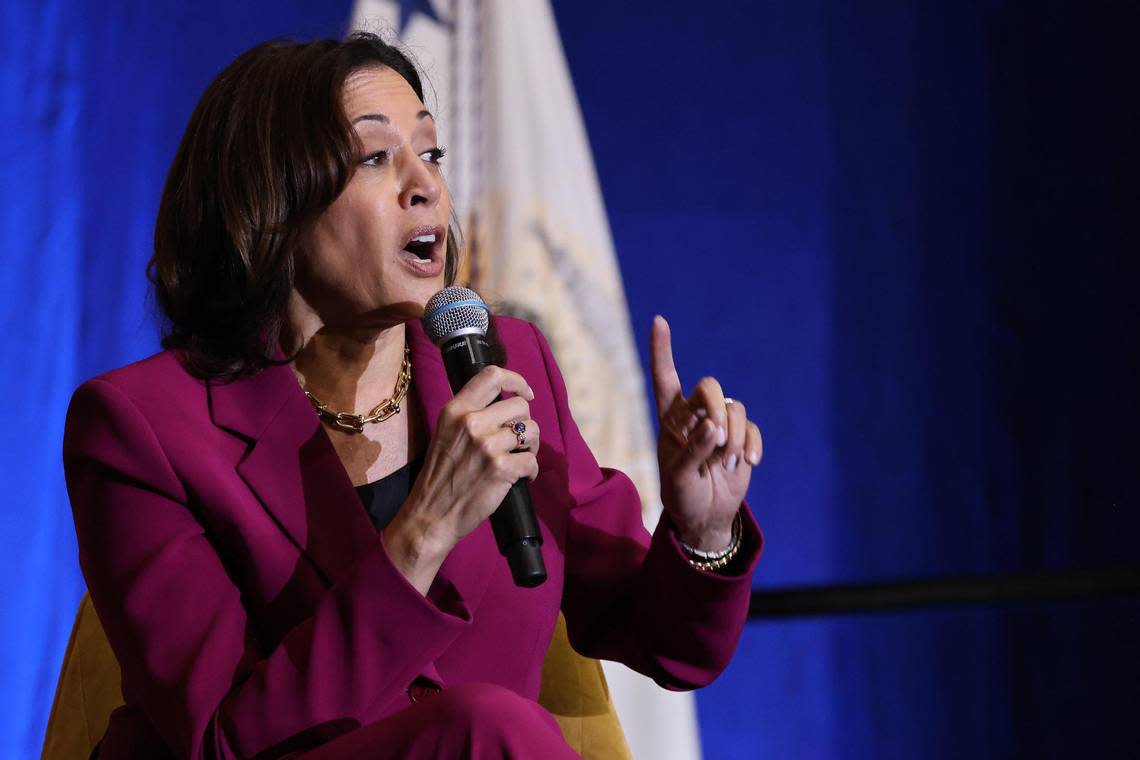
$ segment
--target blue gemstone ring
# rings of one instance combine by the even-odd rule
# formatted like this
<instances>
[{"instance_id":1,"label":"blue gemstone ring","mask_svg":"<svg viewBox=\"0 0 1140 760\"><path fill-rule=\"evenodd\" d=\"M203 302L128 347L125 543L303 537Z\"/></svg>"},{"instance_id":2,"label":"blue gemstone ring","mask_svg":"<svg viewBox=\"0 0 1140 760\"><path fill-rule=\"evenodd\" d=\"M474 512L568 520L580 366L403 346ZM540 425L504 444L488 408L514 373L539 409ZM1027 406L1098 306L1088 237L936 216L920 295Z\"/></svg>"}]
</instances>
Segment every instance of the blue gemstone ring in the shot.
<instances>
[{"instance_id":1,"label":"blue gemstone ring","mask_svg":"<svg viewBox=\"0 0 1140 760\"><path fill-rule=\"evenodd\" d=\"M526 425L521 421L517 421L512 423L506 423L505 426L507 427L515 434L517 442L517 447L521 449L525 446L526 440Z\"/></svg>"}]
</instances>

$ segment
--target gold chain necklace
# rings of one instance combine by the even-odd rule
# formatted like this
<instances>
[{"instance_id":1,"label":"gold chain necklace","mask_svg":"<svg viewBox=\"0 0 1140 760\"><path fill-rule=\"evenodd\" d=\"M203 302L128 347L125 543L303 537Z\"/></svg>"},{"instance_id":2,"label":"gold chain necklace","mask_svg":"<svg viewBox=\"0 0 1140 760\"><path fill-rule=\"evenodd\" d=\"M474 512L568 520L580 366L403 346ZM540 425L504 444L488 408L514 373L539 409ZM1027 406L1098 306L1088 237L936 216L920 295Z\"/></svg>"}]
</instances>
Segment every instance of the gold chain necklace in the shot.
<instances>
[{"instance_id":1,"label":"gold chain necklace","mask_svg":"<svg viewBox=\"0 0 1140 760\"><path fill-rule=\"evenodd\" d=\"M322 420L326 421L345 432L352 433L362 433L365 424L382 422L400 412L400 401L405 398L411 378L410 348L405 346L403 363L392 396L379 404L366 414L360 415L344 412L335 412L305 389L305 394Z\"/></svg>"}]
</instances>

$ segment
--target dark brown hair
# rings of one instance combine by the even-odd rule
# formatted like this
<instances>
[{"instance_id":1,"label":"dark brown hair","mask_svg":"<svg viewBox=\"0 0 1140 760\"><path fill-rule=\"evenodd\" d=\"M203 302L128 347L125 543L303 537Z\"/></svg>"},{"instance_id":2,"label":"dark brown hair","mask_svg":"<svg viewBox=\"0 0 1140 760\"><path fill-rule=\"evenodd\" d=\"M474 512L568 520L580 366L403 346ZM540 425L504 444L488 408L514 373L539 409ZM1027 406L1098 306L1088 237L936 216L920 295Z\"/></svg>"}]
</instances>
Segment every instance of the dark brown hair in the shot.
<instances>
[{"instance_id":1,"label":"dark brown hair","mask_svg":"<svg viewBox=\"0 0 1140 760\"><path fill-rule=\"evenodd\" d=\"M361 153L357 137L343 110L342 91L349 74L370 66L385 66L399 73L423 101L423 87L418 72L405 54L374 35L360 32L343 41L321 40L312 42L272 41L254 47L237 58L207 88L193 112L167 177L156 221L154 252L146 270L167 323L161 345L180 350L188 370L205 377L232 377L254 373L275 361L295 272L295 256L308 229L348 185ZM457 271L458 248L454 234L449 234L444 280L452 285Z\"/></svg>"}]
</instances>

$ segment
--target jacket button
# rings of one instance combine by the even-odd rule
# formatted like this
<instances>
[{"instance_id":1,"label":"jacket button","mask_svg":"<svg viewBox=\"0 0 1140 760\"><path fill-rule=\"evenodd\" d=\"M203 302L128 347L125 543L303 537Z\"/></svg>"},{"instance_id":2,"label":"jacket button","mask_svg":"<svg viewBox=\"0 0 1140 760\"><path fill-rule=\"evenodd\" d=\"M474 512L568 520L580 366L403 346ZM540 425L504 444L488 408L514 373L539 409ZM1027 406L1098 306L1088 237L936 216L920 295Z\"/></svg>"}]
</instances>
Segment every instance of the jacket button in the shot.
<instances>
[{"instance_id":1,"label":"jacket button","mask_svg":"<svg viewBox=\"0 0 1140 760\"><path fill-rule=\"evenodd\" d=\"M420 702L437 694L441 689L437 684L423 677L417 677L408 688L407 692L411 702L414 703Z\"/></svg>"}]
</instances>

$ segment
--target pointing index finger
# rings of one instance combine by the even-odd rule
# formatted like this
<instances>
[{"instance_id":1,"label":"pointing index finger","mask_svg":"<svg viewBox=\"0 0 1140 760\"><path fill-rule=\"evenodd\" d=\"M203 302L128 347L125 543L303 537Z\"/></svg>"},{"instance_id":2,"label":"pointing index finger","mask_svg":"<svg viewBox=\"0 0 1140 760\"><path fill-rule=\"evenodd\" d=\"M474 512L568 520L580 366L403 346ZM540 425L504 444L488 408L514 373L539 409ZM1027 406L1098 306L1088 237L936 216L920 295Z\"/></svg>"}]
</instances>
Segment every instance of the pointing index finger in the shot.
<instances>
[{"instance_id":1,"label":"pointing index finger","mask_svg":"<svg viewBox=\"0 0 1140 760\"><path fill-rule=\"evenodd\" d=\"M660 315L655 315L651 333L651 367L655 398L659 417L663 415L675 398L681 395L681 384L675 366L671 346L671 331L668 322Z\"/></svg>"}]
</instances>

